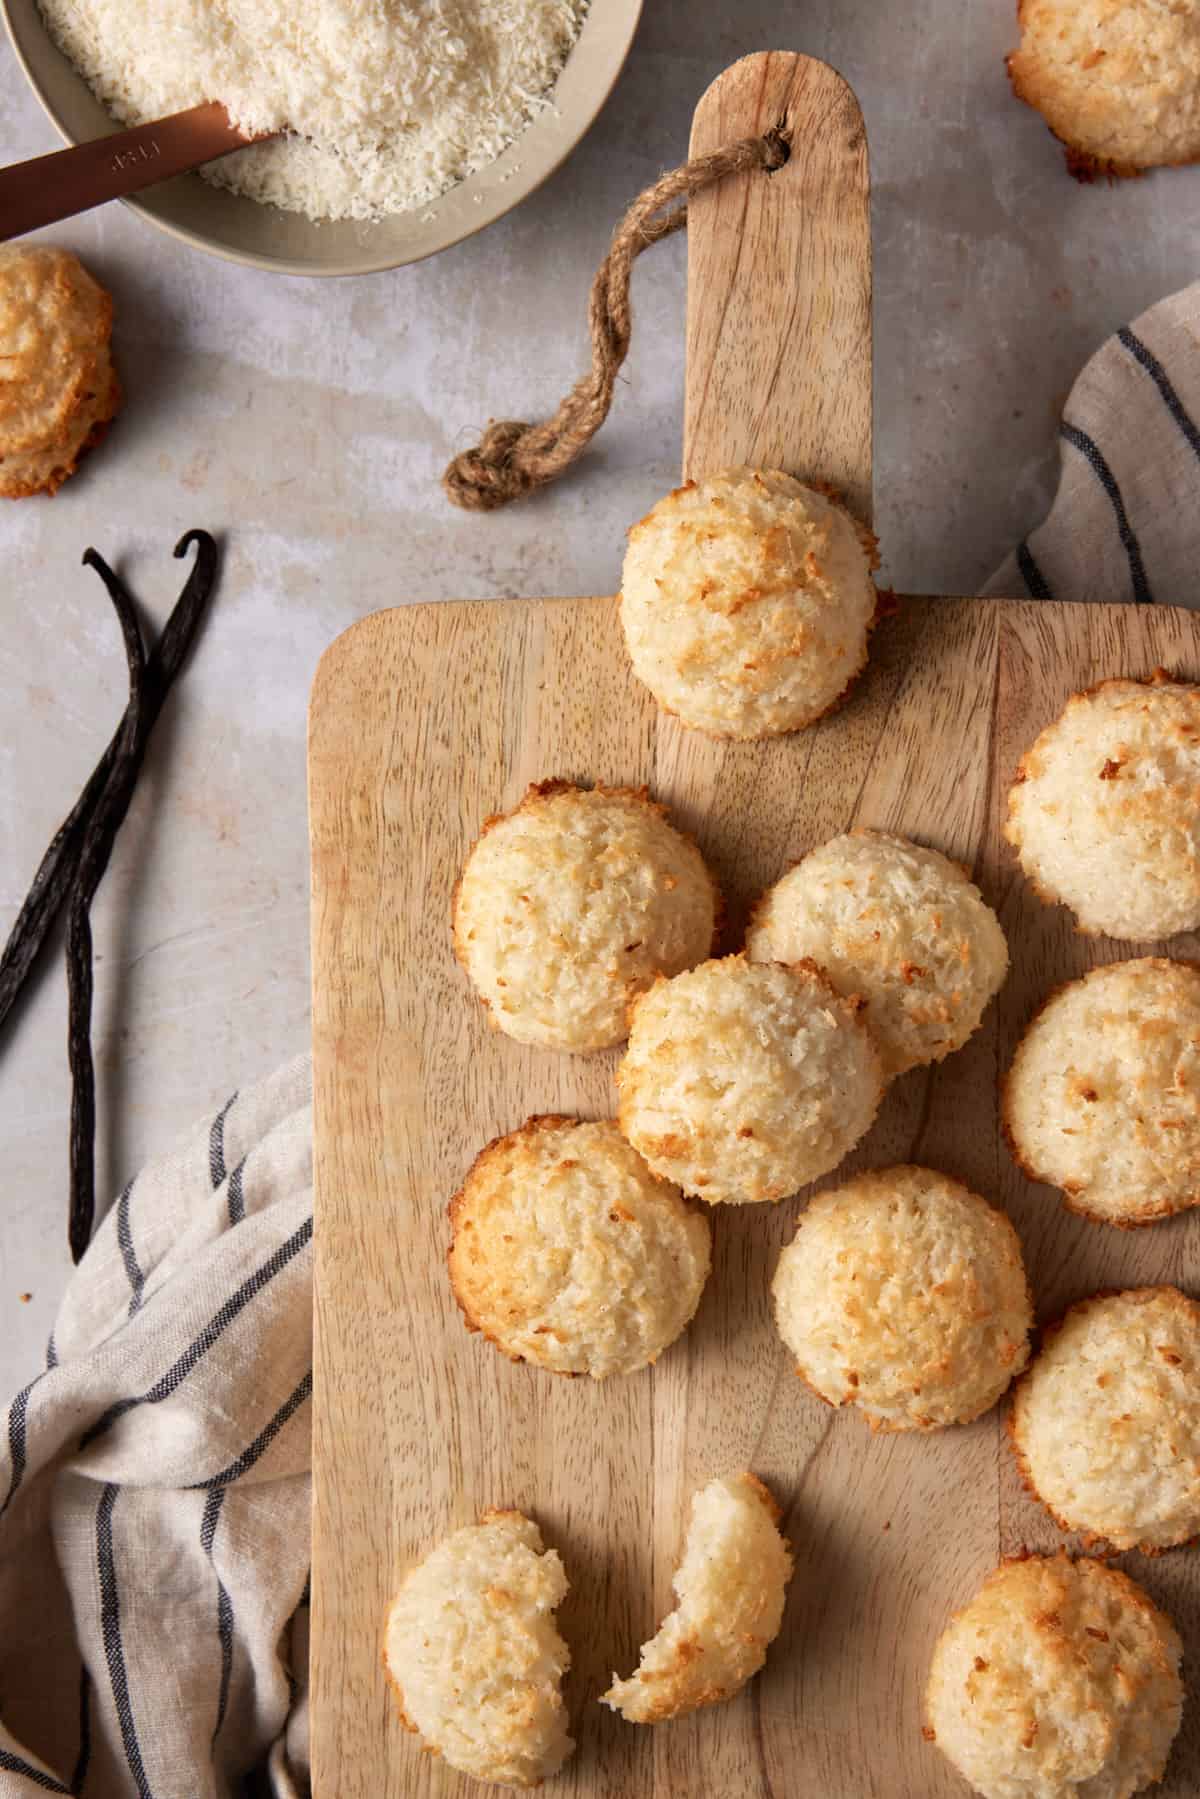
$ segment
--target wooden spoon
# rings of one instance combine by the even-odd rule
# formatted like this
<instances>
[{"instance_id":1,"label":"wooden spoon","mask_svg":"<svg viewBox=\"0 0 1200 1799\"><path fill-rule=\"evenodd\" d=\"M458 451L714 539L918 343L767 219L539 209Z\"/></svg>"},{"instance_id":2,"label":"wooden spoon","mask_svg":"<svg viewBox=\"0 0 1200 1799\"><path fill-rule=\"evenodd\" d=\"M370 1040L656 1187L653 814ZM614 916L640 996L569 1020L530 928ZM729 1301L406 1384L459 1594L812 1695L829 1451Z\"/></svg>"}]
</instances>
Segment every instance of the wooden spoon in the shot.
<instances>
[{"instance_id":1,"label":"wooden spoon","mask_svg":"<svg viewBox=\"0 0 1200 1799\"><path fill-rule=\"evenodd\" d=\"M214 101L162 118L0 169L0 241L6 241L173 177L273 134L246 135L232 124L224 104Z\"/></svg>"}]
</instances>

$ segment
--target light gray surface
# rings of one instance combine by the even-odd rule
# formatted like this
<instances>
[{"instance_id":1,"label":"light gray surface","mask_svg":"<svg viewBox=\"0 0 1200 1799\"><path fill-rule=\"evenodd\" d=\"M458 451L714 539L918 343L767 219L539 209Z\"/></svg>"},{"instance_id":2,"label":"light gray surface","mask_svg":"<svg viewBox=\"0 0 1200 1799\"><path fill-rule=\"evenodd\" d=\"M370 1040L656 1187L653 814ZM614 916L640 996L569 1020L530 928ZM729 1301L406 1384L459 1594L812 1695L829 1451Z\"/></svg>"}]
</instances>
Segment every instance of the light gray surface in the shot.
<instances>
[{"instance_id":1,"label":"light gray surface","mask_svg":"<svg viewBox=\"0 0 1200 1799\"><path fill-rule=\"evenodd\" d=\"M123 706L123 659L100 584L77 564L89 542L120 562L160 622L179 585L169 548L183 528L202 523L227 537L220 596L185 681L170 705L96 907L100 1191L107 1196L196 1116L303 1045L309 1023L304 734L307 687L322 647L362 613L406 600L613 591L626 527L675 478L681 422L684 249L679 240L651 251L635 276L636 340L614 413L581 475L539 499L492 519L459 515L441 499L439 469L489 416L541 414L581 370L586 286L622 204L685 150L692 106L709 80L737 55L759 48L799 48L834 62L858 89L870 133L875 202L877 519L888 578L904 591L972 592L1045 509L1054 482L1056 413L1079 365L1112 328L1195 276L1200 245L1200 170L1112 188L1077 187L1037 118L1009 97L1001 60L1013 37L1010 0L940 0L883 7L875 0L816 0L792 6L649 0L632 59L599 123L567 165L515 215L428 264L341 284L266 277L186 252L118 208L56 229L113 289L127 408L107 445L53 501L4 502L0 515L0 932L8 927L44 846L96 760ZM36 1370L65 1276L66 998L57 959L0 1051L0 1394ZM52 134L6 51L0 61L0 140L12 158L53 148Z\"/></svg>"}]
</instances>

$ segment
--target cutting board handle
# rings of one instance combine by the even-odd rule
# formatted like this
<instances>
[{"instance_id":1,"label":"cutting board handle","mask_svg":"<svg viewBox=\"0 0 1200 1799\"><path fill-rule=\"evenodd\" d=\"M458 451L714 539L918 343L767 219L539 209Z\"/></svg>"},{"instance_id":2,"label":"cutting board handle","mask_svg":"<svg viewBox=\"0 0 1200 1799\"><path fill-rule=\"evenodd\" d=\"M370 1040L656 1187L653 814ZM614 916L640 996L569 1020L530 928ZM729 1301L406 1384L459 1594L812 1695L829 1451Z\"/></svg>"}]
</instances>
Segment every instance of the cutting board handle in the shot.
<instances>
[{"instance_id":1,"label":"cutting board handle","mask_svg":"<svg viewBox=\"0 0 1200 1799\"><path fill-rule=\"evenodd\" d=\"M736 464L779 468L833 485L865 523L872 523L872 282L868 156L865 126L854 92L828 64L800 55L772 52L746 56L721 74L703 95L694 116L689 155L696 158L736 139L782 125L792 142L789 161L774 173L753 172L725 179L696 196L689 204L687 338L683 473L687 480Z\"/></svg>"}]
</instances>

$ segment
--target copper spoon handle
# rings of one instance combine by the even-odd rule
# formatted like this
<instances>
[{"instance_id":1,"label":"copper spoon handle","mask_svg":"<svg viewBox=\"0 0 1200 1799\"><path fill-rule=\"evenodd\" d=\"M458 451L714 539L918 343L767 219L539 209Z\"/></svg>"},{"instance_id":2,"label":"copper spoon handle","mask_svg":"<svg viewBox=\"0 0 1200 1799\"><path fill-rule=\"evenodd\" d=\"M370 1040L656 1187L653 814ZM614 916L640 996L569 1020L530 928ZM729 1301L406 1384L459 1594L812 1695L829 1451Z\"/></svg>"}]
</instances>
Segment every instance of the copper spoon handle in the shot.
<instances>
[{"instance_id":1,"label":"copper spoon handle","mask_svg":"<svg viewBox=\"0 0 1200 1799\"><path fill-rule=\"evenodd\" d=\"M165 180L255 141L233 126L223 103L212 101L163 118L0 169L0 241L5 241Z\"/></svg>"}]
</instances>

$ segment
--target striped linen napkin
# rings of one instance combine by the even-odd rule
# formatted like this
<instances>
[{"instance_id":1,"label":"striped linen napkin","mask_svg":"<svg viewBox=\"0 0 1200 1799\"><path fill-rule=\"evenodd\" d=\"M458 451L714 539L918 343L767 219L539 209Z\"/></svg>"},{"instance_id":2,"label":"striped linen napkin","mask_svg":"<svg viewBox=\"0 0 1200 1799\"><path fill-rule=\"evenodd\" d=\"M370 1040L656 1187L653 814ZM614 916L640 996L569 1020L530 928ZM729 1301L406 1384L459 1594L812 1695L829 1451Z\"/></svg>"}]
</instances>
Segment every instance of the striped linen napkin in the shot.
<instances>
[{"instance_id":1,"label":"striped linen napkin","mask_svg":"<svg viewBox=\"0 0 1200 1799\"><path fill-rule=\"evenodd\" d=\"M261 1790L288 1799L307 1793L307 1668L312 1352L312 1177L310 1064L303 1057L227 1104L171 1154L142 1171L120 1195L70 1282L40 1373L10 1404L0 1457L0 1797L74 1793L89 1799L226 1799L257 1769Z\"/></svg>"},{"instance_id":2,"label":"striped linen napkin","mask_svg":"<svg viewBox=\"0 0 1200 1799\"><path fill-rule=\"evenodd\" d=\"M0 1799L52 1792L101 1799L225 1799L250 1790L290 1799L308 1791L306 1685L309 1556L312 1200L310 1067L304 1058L229 1103L175 1152L142 1172L119 1197L70 1284L41 1374L10 1404L0 1443ZM1200 283L1152 309L1102 347L1077 381L1063 417L1061 486L1051 512L988 586L997 595L1200 604Z\"/></svg>"},{"instance_id":3,"label":"striped linen napkin","mask_svg":"<svg viewBox=\"0 0 1200 1799\"><path fill-rule=\"evenodd\" d=\"M1070 393L1060 427L1061 474L1056 498L1044 523L1019 545L983 591L988 596L1123 603L1158 603L1200 608L1200 281L1155 306L1110 338L1086 365Z\"/></svg>"}]
</instances>

